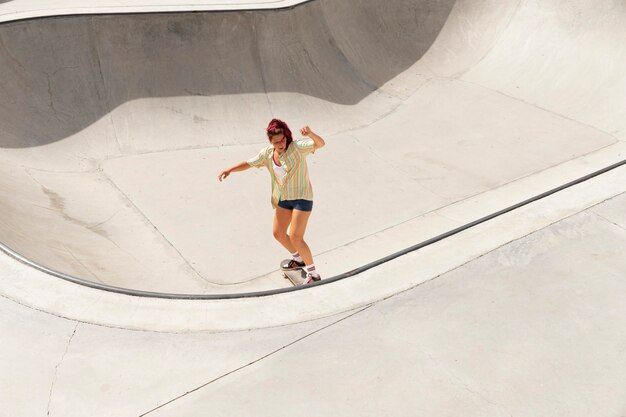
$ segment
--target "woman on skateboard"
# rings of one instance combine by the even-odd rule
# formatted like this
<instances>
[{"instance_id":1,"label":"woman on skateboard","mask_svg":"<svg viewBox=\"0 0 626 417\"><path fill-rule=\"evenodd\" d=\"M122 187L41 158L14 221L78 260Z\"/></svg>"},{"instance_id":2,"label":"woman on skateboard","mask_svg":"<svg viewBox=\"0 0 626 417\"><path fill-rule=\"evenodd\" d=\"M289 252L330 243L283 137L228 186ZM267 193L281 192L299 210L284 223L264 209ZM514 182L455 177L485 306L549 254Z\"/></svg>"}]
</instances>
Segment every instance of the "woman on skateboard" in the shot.
<instances>
[{"instance_id":1,"label":"woman on skateboard","mask_svg":"<svg viewBox=\"0 0 626 417\"><path fill-rule=\"evenodd\" d=\"M221 172L217 178L220 182L226 178L233 172L244 171L252 167L258 168L266 167L271 175L272 185L272 205L275 210L273 229L273 236L292 254L292 259L280 265L282 270L290 270L305 269L306 277L304 284L321 280L320 276L316 270L311 252L307 244L304 240L304 236L313 205L313 192L309 177L306 156L314 152L325 145L325 141L307 126L300 129L301 134L309 139L293 140L290 130L286 123L278 119L272 119L267 128L266 132L270 145L260 151L258 155Z\"/></svg>"}]
</instances>

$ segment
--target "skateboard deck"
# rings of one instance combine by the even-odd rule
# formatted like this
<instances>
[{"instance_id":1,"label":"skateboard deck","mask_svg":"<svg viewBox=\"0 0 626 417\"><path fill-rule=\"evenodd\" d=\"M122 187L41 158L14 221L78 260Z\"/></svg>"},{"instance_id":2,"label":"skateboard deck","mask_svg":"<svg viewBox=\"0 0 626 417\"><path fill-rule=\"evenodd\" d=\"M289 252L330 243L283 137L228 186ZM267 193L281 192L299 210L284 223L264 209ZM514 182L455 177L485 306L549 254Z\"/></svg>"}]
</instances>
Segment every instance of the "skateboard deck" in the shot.
<instances>
[{"instance_id":1,"label":"skateboard deck","mask_svg":"<svg viewBox=\"0 0 626 417\"><path fill-rule=\"evenodd\" d=\"M287 279L295 286L299 286L303 284L305 280L306 276L306 274L303 269L296 269L298 270L293 270L289 271L281 270L282 273L285 279ZM284 260L281 264L285 262ZM288 259L287 262L289 261Z\"/></svg>"},{"instance_id":2,"label":"skateboard deck","mask_svg":"<svg viewBox=\"0 0 626 417\"><path fill-rule=\"evenodd\" d=\"M284 278L288 279L294 286L299 286L303 284L305 280L306 276L306 275L303 270L299 269L300 270L286 271L281 271L283 274Z\"/></svg>"}]
</instances>

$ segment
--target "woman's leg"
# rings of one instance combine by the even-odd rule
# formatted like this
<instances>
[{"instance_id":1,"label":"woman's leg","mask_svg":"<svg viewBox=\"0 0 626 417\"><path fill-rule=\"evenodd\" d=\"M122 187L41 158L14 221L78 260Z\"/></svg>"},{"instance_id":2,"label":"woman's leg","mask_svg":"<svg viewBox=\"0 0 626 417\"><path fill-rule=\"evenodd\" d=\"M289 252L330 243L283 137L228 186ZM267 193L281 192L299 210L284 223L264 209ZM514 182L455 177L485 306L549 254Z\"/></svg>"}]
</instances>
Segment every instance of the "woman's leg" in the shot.
<instances>
[{"instance_id":1,"label":"woman's leg","mask_svg":"<svg viewBox=\"0 0 626 417\"><path fill-rule=\"evenodd\" d=\"M303 238L311 212L307 212L298 210L294 210L291 219L291 226L289 236L292 245L299 253L306 265L310 265L313 264L313 258L310 249Z\"/></svg>"},{"instance_id":2,"label":"woman's leg","mask_svg":"<svg viewBox=\"0 0 626 417\"><path fill-rule=\"evenodd\" d=\"M273 235L277 241L281 243L290 253L296 252L296 248L292 244L290 237L287 233L287 231L292 220L292 215L293 211L285 209L281 207L277 207L275 211L274 221L273 226Z\"/></svg>"}]
</instances>

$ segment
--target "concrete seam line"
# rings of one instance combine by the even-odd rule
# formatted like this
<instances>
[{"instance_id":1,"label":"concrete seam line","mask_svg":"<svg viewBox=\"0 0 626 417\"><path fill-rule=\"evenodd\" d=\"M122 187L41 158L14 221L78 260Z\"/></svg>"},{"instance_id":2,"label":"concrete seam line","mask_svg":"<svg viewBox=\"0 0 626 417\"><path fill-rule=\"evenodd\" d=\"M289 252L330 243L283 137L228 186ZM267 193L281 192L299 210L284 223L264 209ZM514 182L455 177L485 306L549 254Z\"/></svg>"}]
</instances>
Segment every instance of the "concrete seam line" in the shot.
<instances>
[{"instance_id":1,"label":"concrete seam line","mask_svg":"<svg viewBox=\"0 0 626 417\"><path fill-rule=\"evenodd\" d=\"M70 346L80 324L78 321L74 327L72 334L70 336L60 360L54 369L54 373L51 385L49 392L47 407L47 416L51 415L50 414L50 408L55 385L57 381L58 373L59 368L64 361L67 354Z\"/></svg>"},{"instance_id":2,"label":"concrete seam line","mask_svg":"<svg viewBox=\"0 0 626 417\"><path fill-rule=\"evenodd\" d=\"M622 230L626 231L626 228L623 226L598 213L593 208L589 210L593 215L594 215L603 221L608 223Z\"/></svg>"},{"instance_id":3,"label":"concrete seam line","mask_svg":"<svg viewBox=\"0 0 626 417\"><path fill-rule=\"evenodd\" d=\"M322 285L326 285L361 273L422 248L428 246L500 216L537 201L598 176L620 167L626 165L626 159L618 162L538 195L461 226L422 242L342 274L299 287L285 288L255 292L227 294L178 294L162 293L138 290L133 290L91 282L56 271L34 262L17 253L7 246L0 242L0 250L17 260L29 266L48 274L83 286L124 295L149 298L185 300L217 300L251 298L263 297L307 289Z\"/></svg>"},{"instance_id":4,"label":"concrete seam line","mask_svg":"<svg viewBox=\"0 0 626 417\"><path fill-rule=\"evenodd\" d=\"M303 340L308 338L322 331L348 319L370 308L374 304L370 304L362 308L361 308L345 317L331 323L303 336L289 343L266 354L255 360L230 371L219 376L206 383L199 386L160 405L138 416L143 417L176 401L186 396L202 389L215 382L233 374L239 371L255 364L281 351L298 343Z\"/></svg>"},{"instance_id":5,"label":"concrete seam line","mask_svg":"<svg viewBox=\"0 0 626 417\"><path fill-rule=\"evenodd\" d=\"M494 93L501 96L532 107L540 111L542 111L563 119L575 124L591 129L611 137L615 142L612 144L605 146L607 147L620 142L621 140L612 132L607 131L602 128L593 125L586 122L575 119L565 114L560 113L555 110L542 106L537 103L533 103L524 99L524 98L514 96L507 93L496 88L493 88L474 81L462 79L458 79L457 81L463 83L470 84ZM444 77L438 77L443 80L448 79Z\"/></svg>"},{"instance_id":6,"label":"concrete seam line","mask_svg":"<svg viewBox=\"0 0 626 417\"><path fill-rule=\"evenodd\" d=\"M191 263L170 240L152 221L148 216L122 189L103 169L100 172L105 181L111 185L116 192L126 200L138 215L147 222L158 235L162 237L169 247L173 249L180 257L180 258L196 275L204 283L215 284L215 283L204 277Z\"/></svg>"}]
</instances>

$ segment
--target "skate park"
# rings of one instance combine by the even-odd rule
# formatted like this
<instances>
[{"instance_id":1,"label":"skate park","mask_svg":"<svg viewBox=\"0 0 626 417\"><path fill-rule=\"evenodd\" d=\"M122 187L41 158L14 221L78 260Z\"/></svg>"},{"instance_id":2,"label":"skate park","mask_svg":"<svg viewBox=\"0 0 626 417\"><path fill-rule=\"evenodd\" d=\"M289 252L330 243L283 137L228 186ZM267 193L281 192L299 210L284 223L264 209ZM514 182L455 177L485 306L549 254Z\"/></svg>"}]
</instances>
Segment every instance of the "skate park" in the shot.
<instances>
[{"instance_id":1,"label":"skate park","mask_svg":"<svg viewBox=\"0 0 626 417\"><path fill-rule=\"evenodd\" d=\"M0 229L0 306L4 334L2 399L7 415L386 415L620 415L626 412L626 332L623 325L626 266L626 145L625 6L619 2L511 1L340 1L216 3L205 2L98 3L88 7L72 1L40 2L17 0L0 3L0 143L0 200L4 214ZM323 135L328 145L309 159L316 204L307 235L324 281L303 289L292 288L276 269L285 252L272 238L268 175L262 170L235 174L223 184L214 180L219 169L252 156L267 144L262 129L273 116L287 121L294 131L305 123Z\"/></svg>"}]
</instances>

